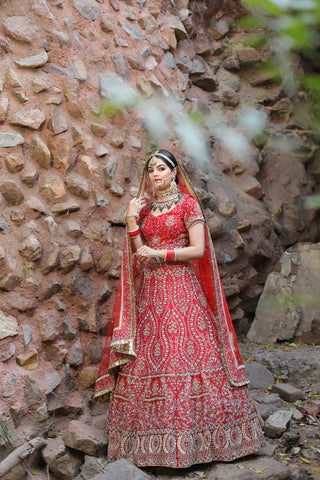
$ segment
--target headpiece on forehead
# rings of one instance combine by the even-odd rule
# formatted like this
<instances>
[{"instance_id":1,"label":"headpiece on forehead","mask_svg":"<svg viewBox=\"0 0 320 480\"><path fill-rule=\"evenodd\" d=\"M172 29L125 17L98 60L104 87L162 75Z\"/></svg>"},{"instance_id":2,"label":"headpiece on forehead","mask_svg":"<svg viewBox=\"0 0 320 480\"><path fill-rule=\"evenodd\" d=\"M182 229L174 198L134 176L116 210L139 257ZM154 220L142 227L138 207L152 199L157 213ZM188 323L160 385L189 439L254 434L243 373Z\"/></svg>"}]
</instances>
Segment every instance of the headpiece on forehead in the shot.
<instances>
[{"instance_id":1,"label":"headpiece on forehead","mask_svg":"<svg viewBox=\"0 0 320 480\"><path fill-rule=\"evenodd\" d=\"M169 155L166 154L165 151L160 151L158 150L152 154L149 158L146 163L148 165L151 159L155 158L153 157L165 159L166 163L167 161L172 168L172 169L176 167L177 166L172 159L169 158ZM174 158L172 154L171 154L173 158ZM168 153L170 153L169 151Z\"/></svg>"}]
</instances>

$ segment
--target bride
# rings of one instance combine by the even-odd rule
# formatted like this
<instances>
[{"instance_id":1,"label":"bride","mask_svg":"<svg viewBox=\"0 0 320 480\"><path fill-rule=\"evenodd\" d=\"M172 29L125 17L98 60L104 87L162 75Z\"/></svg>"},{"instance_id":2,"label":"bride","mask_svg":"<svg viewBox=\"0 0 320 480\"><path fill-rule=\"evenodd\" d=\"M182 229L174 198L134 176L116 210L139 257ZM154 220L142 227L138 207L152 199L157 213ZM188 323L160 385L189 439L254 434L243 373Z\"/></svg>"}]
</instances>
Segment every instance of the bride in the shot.
<instances>
[{"instance_id":1,"label":"bride","mask_svg":"<svg viewBox=\"0 0 320 480\"><path fill-rule=\"evenodd\" d=\"M264 442L255 407L250 398L247 386L248 381L222 288L211 239L201 206L194 190L182 167L168 150L158 150L146 161L137 198L130 201L126 215L127 235L124 247L120 281L96 384L95 397L111 392L108 420L109 445L108 461L124 458L140 466L160 466L184 468L194 464L215 461L229 461L258 451Z\"/></svg>"}]
</instances>

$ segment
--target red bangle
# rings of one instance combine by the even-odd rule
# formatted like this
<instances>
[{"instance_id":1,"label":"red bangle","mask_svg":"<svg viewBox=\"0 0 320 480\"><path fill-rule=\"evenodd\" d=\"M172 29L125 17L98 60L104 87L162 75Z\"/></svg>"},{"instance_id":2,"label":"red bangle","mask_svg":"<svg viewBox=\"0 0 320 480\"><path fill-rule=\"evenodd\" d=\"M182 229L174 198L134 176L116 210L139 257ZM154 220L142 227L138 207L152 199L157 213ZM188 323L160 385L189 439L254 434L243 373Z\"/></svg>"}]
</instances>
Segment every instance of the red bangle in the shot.
<instances>
[{"instance_id":1,"label":"red bangle","mask_svg":"<svg viewBox=\"0 0 320 480\"><path fill-rule=\"evenodd\" d=\"M176 252L174 248L168 248L166 249L165 260L167 262L174 262L176 259Z\"/></svg>"},{"instance_id":2,"label":"red bangle","mask_svg":"<svg viewBox=\"0 0 320 480\"><path fill-rule=\"evenodd\" d=\"M135 237L139 236L140 231L138 226L137 229L133 231L128 231L130 238L137 238Z\"/></svg>"}]
</instances>

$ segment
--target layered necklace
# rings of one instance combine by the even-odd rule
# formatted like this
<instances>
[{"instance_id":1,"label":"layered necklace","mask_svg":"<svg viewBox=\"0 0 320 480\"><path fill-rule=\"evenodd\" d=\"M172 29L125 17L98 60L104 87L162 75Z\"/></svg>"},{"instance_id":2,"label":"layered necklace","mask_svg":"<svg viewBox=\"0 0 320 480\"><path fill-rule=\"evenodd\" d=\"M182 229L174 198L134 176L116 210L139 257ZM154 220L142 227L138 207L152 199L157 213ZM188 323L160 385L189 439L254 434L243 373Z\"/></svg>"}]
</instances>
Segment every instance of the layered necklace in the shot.
<instances>
[{"instance_id":1,"label":"layered necklace","mask_svg":"<svg viewBox=\"0 0 320 480\"><path fill-rule=\"evenodd\" d=\"M152 204L150 208L151 211L158 211L162 212L164 210L169 210L176 205L177 205L181 197L181 193L176 184L174 180L173 180L168 191L164 192L157 192L157 199Z\"/></svg>"}]
</instances>

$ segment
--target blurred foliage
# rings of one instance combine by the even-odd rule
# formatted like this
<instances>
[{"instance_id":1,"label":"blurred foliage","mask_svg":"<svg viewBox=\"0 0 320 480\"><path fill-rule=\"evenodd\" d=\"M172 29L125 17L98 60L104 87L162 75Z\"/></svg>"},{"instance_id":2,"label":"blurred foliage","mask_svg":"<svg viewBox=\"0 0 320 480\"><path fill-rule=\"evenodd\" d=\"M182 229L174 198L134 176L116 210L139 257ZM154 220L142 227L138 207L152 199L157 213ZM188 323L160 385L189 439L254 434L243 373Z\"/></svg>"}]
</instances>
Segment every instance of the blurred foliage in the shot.
<instances>
[{"instance_id":1,"label":"blurred foliage","mask_svg":"<svg viewBox=\"0 0 320 480\"><path fill-rule=\"evenodd\" d=\"M307 92L307 99L304 104L306 116L310 119L310 128L320 131L320 0L241 0L251 14L240 20L240 26L248 31L248 43L256 48L267 46L272 55L272 61L261 65L267 71L271 71L273 75L277 74L281 78L286 95L293 99L300 88ZM297 68L297 54L300 58L301 72ZM300 110L299 115L304 115ZM298 84L296 81L298 75Z\"/></svg>"},{"instance_id":2,"label":"blurred foliage","mask_svg":"<svg viewBox=\"0 0 320 480\"><path fill-rule=\"evenodd\" d=\"M207 161L212 161L211 146L213 142L218 141L244 163L253 153L251 145L253 139L266 126L267 118L263 112L254 108L247 108L240 111L235 128L230 127L221 110L217 108L204 111L198 108L196 104L189 108L185 107L184 100L177 96L169 95L168 92L155 94L148 98L118 77L104 78L104 96L101 106L101 115L110 117L122 111L131 111L135 113L147 134L149 138L149 143L157 147L163 140L170 139L179 140L182 148L198 166L203 167Z\"/></svg>"}]
</instances>

